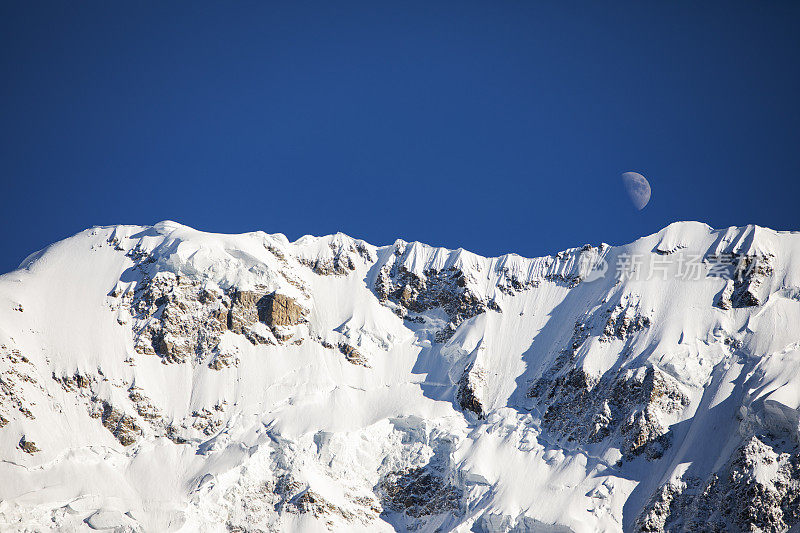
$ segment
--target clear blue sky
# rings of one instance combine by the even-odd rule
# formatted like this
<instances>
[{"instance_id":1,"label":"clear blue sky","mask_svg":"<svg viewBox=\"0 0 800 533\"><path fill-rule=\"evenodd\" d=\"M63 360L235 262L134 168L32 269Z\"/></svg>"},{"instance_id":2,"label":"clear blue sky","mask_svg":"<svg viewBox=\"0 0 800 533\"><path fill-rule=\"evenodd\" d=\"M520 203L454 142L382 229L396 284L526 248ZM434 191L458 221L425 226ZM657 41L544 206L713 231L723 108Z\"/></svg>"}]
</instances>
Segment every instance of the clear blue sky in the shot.
<instances>
[{"instance_id":1,"label":"clear blue sky","mask_svg":"<svg viewBox=\"0 0 800 533\"><path fill-rule=\"evenodd\" d=\"M284 232L289 238L341 231L379 245L401 238L496 255L512 251L532 257L591 242L625 243L677 220L700 220L717 227L750 223L800 231L800 2L259 2L16 2L0 4L0 228L0 271L10 270L30 252L92 225L149 224L168 218L203 230ZM650 178L654 196L645 211L637 212L626 198L618 176L631 169Z\"/></svg>"}]
</instances>

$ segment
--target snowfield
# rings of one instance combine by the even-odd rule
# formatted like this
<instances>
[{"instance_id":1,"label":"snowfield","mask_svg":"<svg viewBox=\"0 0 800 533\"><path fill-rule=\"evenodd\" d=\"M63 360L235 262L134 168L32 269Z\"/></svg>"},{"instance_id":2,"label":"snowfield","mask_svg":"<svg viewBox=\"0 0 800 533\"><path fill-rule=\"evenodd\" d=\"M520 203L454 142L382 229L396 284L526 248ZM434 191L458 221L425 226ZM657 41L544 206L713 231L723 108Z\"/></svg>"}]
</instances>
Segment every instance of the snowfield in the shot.
<instances>
[{"instance_id":1,"label":"snowfield","mask_svg":"<svg viewBox=\"0 0 800 533\"><path fill-rule=\"evenodd\" d=\"M496 258L401 241L380 248L342 234L289 241L282 234L213 235L168 221L151 226L94 227L31 255L14 271L0 277L0 531L467 531L488 532L701 531L786 531L800 523L800 234L750 226L717 230L698 222L679 222L626 246L590 245L531 260L514 254Z\"/></svg>"}]
</instances>

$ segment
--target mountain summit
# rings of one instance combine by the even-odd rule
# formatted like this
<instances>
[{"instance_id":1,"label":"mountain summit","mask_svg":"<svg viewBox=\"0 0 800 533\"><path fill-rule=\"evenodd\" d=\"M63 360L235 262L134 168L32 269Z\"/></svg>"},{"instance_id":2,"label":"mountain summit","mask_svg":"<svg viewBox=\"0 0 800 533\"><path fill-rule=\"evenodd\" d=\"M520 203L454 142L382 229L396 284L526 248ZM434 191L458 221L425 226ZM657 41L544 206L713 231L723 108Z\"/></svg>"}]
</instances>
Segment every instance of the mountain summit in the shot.
<instances>
[{"instance_id":1,"label":"mountain summit","mask_svg":"<svg viewBox=\"0 0 800 533\"><path fill-rule=\"evenodd\" d=\"M389 531L786 531L800 521L800 234L750 226L714 230L703 223L679 222L626 246L589 245L530 260L513 254L495 258L401 241L378 247L342 234L289 241L284 235L260 232L232 235L205 233L167 220L151 226L94 227L33 254L0 282L0 529L18 531Z\"/></svg>"}]
</instances>

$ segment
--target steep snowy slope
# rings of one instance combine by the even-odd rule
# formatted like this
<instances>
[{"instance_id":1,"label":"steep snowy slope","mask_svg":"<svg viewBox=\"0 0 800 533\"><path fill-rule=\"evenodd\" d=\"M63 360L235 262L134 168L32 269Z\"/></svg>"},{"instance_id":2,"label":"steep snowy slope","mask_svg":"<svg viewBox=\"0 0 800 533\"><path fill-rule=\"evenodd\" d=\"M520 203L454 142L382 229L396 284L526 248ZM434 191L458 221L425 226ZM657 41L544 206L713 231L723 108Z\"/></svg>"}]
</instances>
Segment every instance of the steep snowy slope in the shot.
<instances>
[{"instance_id":1,"label":"steep snowy slope","mask_svg":"<svg viewBox=\"0 0 800 533\"><path fill-rule=\"evenodd\" d=\"M624 247L587 246L532 260L513 255L494 258L400 241L380 248L342 234L289 241L282 235L259 232L237 235L203 233L170 221L151 226L94 227L33 255L0 280L0 530L237 531L657 531L712 530L785 531L800 521L800 234L751 226L716 230L700 223L677 223Z\"/></svg>"}]
</instances>

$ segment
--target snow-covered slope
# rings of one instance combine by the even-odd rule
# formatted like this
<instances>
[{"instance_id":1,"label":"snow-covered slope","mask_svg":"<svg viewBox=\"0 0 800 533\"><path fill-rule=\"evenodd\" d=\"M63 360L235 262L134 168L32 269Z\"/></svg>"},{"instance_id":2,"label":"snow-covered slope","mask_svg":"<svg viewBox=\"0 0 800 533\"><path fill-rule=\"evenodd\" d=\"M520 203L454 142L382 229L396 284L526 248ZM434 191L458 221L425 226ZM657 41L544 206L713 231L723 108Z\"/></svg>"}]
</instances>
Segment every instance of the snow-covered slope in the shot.
<instances>
[{"instance_id":1,"label":"snow-covered slope","mask_svg":"<svg viewBox=\"0 0 800 533\"><path fill-rule=\"evenodd\" d=\"M289 241L282 235L259 232L237 235L203 233L170 221L151 226L94 227L35 254L0 281L0 530L237 531L574 531L785 530L800 522L800 234L752 226L715 230L701 223L677 223L624 247L587 246L532 260L513 255L494 258L400 241L380 248L342 234Z\"/></svg>"}]
</instances>

